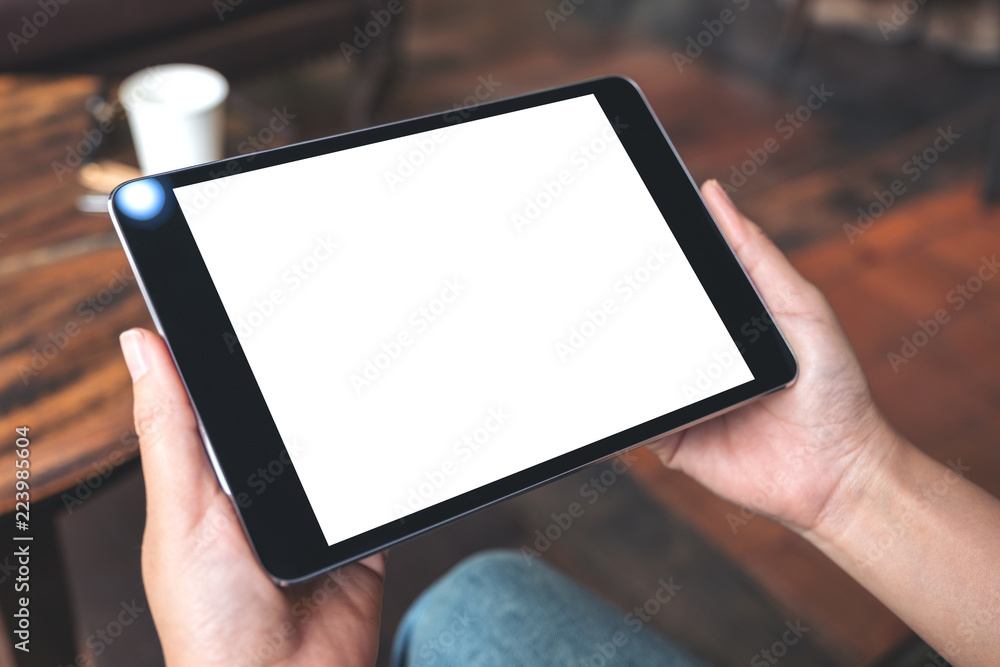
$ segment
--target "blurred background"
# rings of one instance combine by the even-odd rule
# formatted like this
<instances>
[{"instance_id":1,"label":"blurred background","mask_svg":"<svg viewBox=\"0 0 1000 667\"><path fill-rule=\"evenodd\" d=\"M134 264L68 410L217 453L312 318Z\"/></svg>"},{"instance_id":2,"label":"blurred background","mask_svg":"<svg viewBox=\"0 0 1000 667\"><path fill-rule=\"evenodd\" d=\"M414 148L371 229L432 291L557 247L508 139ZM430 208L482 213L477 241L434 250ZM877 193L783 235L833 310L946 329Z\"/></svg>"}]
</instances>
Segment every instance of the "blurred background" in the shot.
<instances>
[{"instance_id":1,"label":"blurred background","mask_svg":"<svg viewBox=\"0 0 1000 667\"><path fill-rule=\"evenodd\" d=\"M15 664L6 631L0 642L0 664L153 666L163 663L138 568L145 499L131 419L131 386L116 343L119 331L152 323L103 205L108 189L130 175L137 162L117 89L125 74L166 61L201 63L226 74L231 86L226 113L226 154L235 155L608 74L626 75L638 82L697 182L716 177L831 301L860 357L881 408L911 441L995 494L1000 494L1000 280L993 280L1000 241L1000 218L996 205L1000 167L1000 2L988 0L402 0L402 10L365 42L358 37L385 3L374 0L192 0L144 4L104 0L1 0L0 10L0 247L0 471L14 471L15 427L30 426L33 485L35 651ZM801 539L754 513L752 497L742 507L723 502L640 450L579 520L541 553L543 558L627 610L645 601L666 577L685 588L651 623L722 665L745 665L780 638L786 623L800 621L811 629L788 653L788 665L925 665L929 653L897 618ZM381 662L404 609L423 588L464 557L483 548L536 546L537 534L573 501L599 467L544 487L394 549L388 568ZM14 500L13 473L0 472L0 544L12 544ZM0 553L0 605L8 622L15 569L7 546ZM123 607L133 609L130 625L118 623ZM275 132L274 116L288 120Z\"/></svg>"}]
</instances>

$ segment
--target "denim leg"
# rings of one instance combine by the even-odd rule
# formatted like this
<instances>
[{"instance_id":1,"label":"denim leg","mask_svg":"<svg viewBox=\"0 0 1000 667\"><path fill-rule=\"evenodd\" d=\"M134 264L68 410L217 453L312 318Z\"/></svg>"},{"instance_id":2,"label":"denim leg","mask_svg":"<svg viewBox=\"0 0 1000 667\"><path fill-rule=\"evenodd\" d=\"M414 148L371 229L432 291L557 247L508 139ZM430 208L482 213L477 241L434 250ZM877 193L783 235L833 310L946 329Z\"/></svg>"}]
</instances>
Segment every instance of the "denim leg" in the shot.
<instances>
[{"instance_id":1,"label":"denim leg","mask_svg":"<svg viewBox=\"0 0 1000 667\"><path fill-rule=\"evenodd\" d=\"M490 551L467 558L424 592L407 612L394 641L392 663L394 667L435 667L535 666L601 667L605 665L659 665L677 667L703 667L707 664L647 628L639 617L624 613L536 559L529 560L517 551Z\"/></svg>"}]
</instances>

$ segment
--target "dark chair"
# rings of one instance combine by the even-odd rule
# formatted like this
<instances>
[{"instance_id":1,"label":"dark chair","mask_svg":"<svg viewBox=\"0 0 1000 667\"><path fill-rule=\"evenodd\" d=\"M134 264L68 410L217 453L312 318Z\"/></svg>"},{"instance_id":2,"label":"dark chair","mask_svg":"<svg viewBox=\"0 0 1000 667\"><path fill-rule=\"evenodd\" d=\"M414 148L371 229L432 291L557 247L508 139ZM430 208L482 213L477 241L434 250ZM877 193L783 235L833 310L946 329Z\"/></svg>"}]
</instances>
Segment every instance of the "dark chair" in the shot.
<instances>
[{"instance_id":1,"label":"dark chair","mask_svg":"<svg viewBox=\"0 0 1000 667\"><path fill-rule=\"evenodd\" d=\"M231 78L321 52L337 53L343 44L365 43L363 29L377 16L393 18L378 25L377 34L349 61L355 74L348 116L354 126L364 124L385 92L399 58L398 35L409 4L401 0L174 0L170 2L129 2L117 0L0 0L0 25L7 27L6 44L0 51L0 71L86 73L114 79L150 65L171 62L197 63L216 69Z\"/></svg>"}]
</instances>

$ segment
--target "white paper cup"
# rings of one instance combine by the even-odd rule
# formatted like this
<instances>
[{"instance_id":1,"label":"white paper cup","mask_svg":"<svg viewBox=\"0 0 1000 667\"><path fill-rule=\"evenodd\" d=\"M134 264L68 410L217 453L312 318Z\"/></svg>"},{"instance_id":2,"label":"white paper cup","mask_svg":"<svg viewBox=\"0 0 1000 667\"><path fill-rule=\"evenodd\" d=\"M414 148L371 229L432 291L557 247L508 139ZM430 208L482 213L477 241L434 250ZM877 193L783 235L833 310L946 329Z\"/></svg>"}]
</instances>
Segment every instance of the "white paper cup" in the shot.
<instances>
[{"instance_id":1,"label":"white paper cup","mask_svg":"<svg viewBox=\"0 0 1000 667\"><path fill-rule=\"evenodd\" d=\"M132 74L123 81L119 89L119 98L126 111L141 171L147 175L216 160L223 158L224 126L224 107L229 88L227 80L219 73L204 66L185 64L171 64L151 67Z\"/></svg>"}]
</instances>

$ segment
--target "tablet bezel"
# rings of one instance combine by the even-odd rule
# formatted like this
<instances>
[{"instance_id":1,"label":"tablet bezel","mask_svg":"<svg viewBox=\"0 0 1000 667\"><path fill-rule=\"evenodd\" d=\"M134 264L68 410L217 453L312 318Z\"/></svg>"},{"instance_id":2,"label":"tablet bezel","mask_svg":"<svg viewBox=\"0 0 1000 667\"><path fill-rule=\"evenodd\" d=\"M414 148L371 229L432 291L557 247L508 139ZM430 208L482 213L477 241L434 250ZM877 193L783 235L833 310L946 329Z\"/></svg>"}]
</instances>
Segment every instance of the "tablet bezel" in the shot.
<instances>
[{"instance_id":1,"label":"tablet bezel","mask_svg":"<svg viewBox=\"0 0 1000 667\"><path fill-rule=\"evenodd\" d=\"M197 413L207 449L224 489L232 498L258 560L276 582L289 585L368 555L482 508L786 386L793 382L798 370L794 356L706 207L695 185L638 88L628 78L608 77L390 124L149 177L163 190L165 199L161 213L148 220L131 219L123 210L118 197L124 183L111 194L108 207L156 325L166 340ZM456 497L341 542L328 545L280 437L230 321L172 190L176 188L307 158L590 94L594 94L618 135L668 225L753 374L753 380ZM281 462L281 470L260 494L249 483L276 461Z\"/></svg>"}]
</instances>

